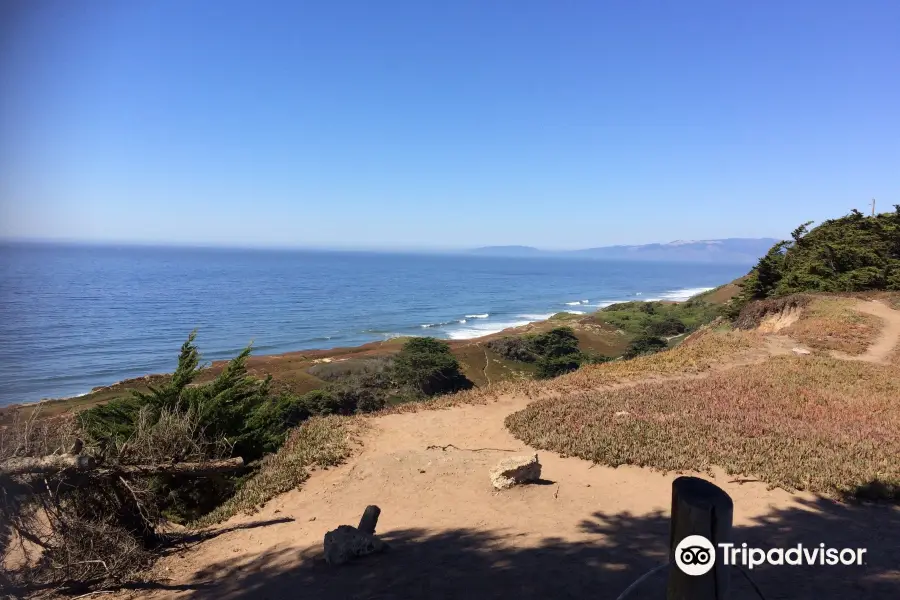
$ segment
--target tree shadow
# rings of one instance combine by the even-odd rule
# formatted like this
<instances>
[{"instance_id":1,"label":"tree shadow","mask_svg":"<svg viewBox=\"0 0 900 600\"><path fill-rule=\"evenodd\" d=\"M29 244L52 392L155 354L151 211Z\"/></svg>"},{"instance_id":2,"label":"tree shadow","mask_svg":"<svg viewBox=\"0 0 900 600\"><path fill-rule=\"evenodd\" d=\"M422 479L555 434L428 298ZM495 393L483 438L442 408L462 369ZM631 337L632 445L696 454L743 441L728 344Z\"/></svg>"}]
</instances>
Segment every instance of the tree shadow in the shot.
<instances>
[{"instance_id":1,"label":"tree shadow","mask_svg":"<svg viewBox=\"0 0 900 600\"><path fill-rule=\"evenodd\" d=\"M668 517L662 513L643 515L594 513L580 524L582 538L574 542L550 537L535 544L527 530L528 518L523 516L523 531L489 531L466 529L435 531L414 529L380 532L392 549L336 568L325 564L320 545L303 549L287 549L268 552L251 560L227 559L201 570L189 584L169 587L163 583L150 586L162 589L187 591L190 599L246 598L255 600L303 597L327 599L486 598L544 599L549 598L615 598L642 574L667 561ZM858 598L900 598L900 512L897 507L839 503L820 498L789 509L773 511L748 526L735 527L732 541L768 549L795 545L867 548L867 564L860 566L763 566L748 572L768 600L792 598L829 599ZM665 597L666 570L647 578L628 599ZM732 599L757 598L755 591L739 572L732 570Z\"/></svg>"},{"instance_id":2,"label":"tree shadow","mask_svg":"<svg viewBox=\"0 0 900 600\"><path fill-rule=\"evenodd\" d=\"M169 535L169 540L160 550L160 556L166 556L171 554L184 552L192 547L230 532L249 529L253 529L296 521L291 517L282 517L268 520L250 522L226 527L212 528L194 531L181 532Z\"/></svg>"}]
</instances>

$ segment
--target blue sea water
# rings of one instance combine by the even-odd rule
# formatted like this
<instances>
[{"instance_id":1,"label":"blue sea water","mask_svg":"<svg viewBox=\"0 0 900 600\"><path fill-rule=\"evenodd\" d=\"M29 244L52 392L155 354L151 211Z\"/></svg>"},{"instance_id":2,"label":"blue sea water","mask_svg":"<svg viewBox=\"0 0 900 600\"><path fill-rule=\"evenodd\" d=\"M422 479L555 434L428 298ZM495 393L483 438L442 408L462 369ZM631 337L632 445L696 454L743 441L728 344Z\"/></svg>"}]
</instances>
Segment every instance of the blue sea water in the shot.
<instances>
[{"instance_id":1,"label":"blue sea water","mask_svg":"<svg viewBox=\"0 0 900 600\"><path fill-rule=\"evenodd\" d=\"M205 360L229 358L252 340L257 354L354 345L402 335L426 335L454 339L472 338L547 317L560 311L589 312L619 300L682 299L745 274L748 265L673 264L556 259L329 252L12 244L0 246L0 405L77 395L126 378L173 370L179 346L193 328L198 330L197 341Z\"/></svg>"}]
</instances>

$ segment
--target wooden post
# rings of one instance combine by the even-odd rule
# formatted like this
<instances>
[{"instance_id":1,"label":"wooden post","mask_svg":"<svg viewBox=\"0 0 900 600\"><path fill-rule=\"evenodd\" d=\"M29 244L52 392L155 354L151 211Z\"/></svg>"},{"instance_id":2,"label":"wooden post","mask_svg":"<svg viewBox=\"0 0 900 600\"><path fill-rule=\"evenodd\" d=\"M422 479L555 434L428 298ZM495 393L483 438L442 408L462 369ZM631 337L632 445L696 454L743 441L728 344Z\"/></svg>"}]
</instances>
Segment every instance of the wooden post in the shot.
<instances>
[{"instance_id":1,"label":"wooden post","mask_svg":"<svg viewBox=\"0 0 900 600\"><path fill-rule=\"evenodd\" d=\"M718 544L730 542L733 513L733 503L728 494L714 484L700 478L683 476L674 480L672 490L672 501L670 531L670 565L666 600L725 600L728 596L730 578L729 568L721 564L721 558L718 554ZM715 564L708 573L695 576L684 573L675 563L675 549L682 540L690 535L700 535L709 540L716 550Z\"/></svg>"},{"instance_id":2,"label":"wooden post","mask_svg":"<svg viewBox=\"0 0 900 600\"><path fill-rule=\"evenodd\" d=\"M376 534L375 533L377 522L380 515L380 508L374 505L368 505L366 508L357 528L360 531L372 535Z\"/></svg>"}]
</instances>

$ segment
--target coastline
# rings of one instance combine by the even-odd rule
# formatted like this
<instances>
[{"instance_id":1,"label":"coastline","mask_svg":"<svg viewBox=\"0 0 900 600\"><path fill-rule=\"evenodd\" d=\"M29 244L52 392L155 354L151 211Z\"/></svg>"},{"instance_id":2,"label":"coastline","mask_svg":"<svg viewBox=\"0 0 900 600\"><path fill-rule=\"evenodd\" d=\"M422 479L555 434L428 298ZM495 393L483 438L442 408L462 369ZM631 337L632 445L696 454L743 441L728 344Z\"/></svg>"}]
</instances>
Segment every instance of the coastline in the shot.
<instances>
[{"instance_id":1,"label":"coastline","mask_svg":"<svg viewBox=\"0 0 900 600\"><path fill-rule=\"evenodd\" d=\"M556 326L589 322L593 316L614 304L633 302L659 302L667 304L676 304L702 296L712 297L719 290L733 286L733 282L714 288L684 288L663 294L658 297L642 297L638 294L629 300L602 302L602 306L588 305L586 300L567 303L572 308L555 313L524 315L534 319L511 323L501 329L491 329L478 336L450 337L443 338L456 354L465 354L465 348L472 346L478 347L479 356L482 351L479 347L486 341L507 335L520 335ZM251 355L247 365L251 372L262 373L279 370L284 365L310 362L332 362L326 359L342 360L396 352L407 338L427 336L430 332L431 326L419 325L421 333L392 336L383 340L369 342L353 346L338 346L330 348L304 349L272 354ZM60 414L76 408L88 407L118 396L130 389L147 389L150 385L162 384L169 378L169 373L152 373L141 376L122 379L111 384L96 386L89 391L69 396L42 399L37 401L21 402L0 406L0 424L9 420L9 416L21 410L35 410L39 407L49 415ZM212 360L204 372L204 376L214 377L229 360ZM610 343L608 337L615 334L593 325L600 336L607 335L606 343L614 346L615 340ZM593 311L571 310L590 306ZM483 315L472 315L472 319L484 319ZM483 356L480 368L484 367Z\"/></svg>"},{"instance_id":2,"label":"coastline","mask_svg":"<svg viewBox=\"0 0 900 600\"><path fill-rule=\"evenodd\" d=\"M311 361L320 361L338 356L351 355L360 356L399 346L401 342L412 337L426 337L424 334L420 336L409 335L392 337L382 341L375 341L353 346L339 346L331 348L298 350L274 354L251 355L248 362L252 364L261 361L269 362L289 358L301 358ZM42 406L48 406L59 403L67 403L99 393L119 391L150 385L168 379L169 373L152 373L141 376L123 379L108 385L96 386L89 391L70 396L50 398L27 402L21 402L0 406L0 416L6 411ZM566 311L561 311L544 319L536 320L495 331L477 337L453 339L442 339L452 347L467 345L476 345L497 337L523 332L531 326L538 326L552 320L556 315L567 314L585 317L584 313L577 314ZM210 361L207 372L216 372L227 363L228 359Z\"/></svg>"}]
</instances>

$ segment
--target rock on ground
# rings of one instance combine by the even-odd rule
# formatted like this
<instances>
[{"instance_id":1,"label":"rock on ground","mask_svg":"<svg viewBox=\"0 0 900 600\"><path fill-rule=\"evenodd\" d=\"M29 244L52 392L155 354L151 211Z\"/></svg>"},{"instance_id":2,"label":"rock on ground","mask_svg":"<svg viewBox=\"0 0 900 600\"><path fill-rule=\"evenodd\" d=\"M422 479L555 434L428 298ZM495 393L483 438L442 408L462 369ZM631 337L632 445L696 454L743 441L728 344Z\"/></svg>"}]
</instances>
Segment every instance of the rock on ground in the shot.
<instances>
[{"instance_id":1,"label":"rock on ground","mask_svg":"<svg viewBox=\"0 0 900 600\"><path fill-rule=\"evenodd\" d=\"M492 469L490 475L492 485L497 489L506 489L516 485L539 480L541 475L541 465L538 460L538 454L528 456L518 456L505 459Z\"/></svg>"},{"instance_id":2,"label":"rock on ground","mask_svg":"<svg viewBox=\"0 0 900 600\"><path fill-rule=\"evenodd\" d=\"M374 535L363 532L354 527L346 525L341 525L337 529L327 532L324 537L324 556L327 563L331 565L341 565L354 558L384 551L388 547L385 543Z\"/></svg>"}]
</instances>

